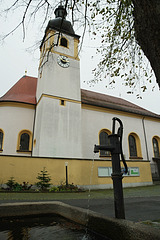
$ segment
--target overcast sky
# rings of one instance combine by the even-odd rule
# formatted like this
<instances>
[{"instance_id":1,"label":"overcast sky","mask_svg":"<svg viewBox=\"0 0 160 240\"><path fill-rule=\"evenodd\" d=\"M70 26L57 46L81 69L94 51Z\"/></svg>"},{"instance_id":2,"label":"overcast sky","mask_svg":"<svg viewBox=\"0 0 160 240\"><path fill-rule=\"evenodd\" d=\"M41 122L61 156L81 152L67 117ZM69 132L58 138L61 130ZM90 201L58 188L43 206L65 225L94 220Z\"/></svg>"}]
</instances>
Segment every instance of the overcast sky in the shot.
<instances>
[{"instance_id":1,"label":"overcast sky","mask_svg":"<svg viewBox=\"0 0 160 240\"><path fill-rule=\"evenodd\" d=\"M39 47L34 47L30 49L30 47L34 45L36 41L41 41L42 37L43 39L44 30L38 31L38 24L33 24L33 28L28 30L25 40L23 42L22 29L20 29L13 34L8 37L4 41L0 43L0 66L1 71L0 86L0 97L13 86L25 73L27 70L27 75L37 77L38 68L39 60ZM122 86L121 79L118 80L115 89L110 89L106 88L106 81L99 82L99 83L91 87L87 82L92 79L92 71L96 66L98 62L99 57L90 58L93 54L95 57L95 50L98 43L95 41L88 40L87 36L83 46L83 48L80 54L80 62L81 84L81 88L82 88L114 96L123 98L138 105L156 113L160 115L160 94L158 86L154 78L152 80L153 83L149 85L148 91L143 94L141 99L137 99L136 96L138 90L132 95L127 94L128 89L124 86ZM5 30L11 30L14 24L14 18L6 19L0 19L0 25L2 26L1 35L7 32ZM152 92L153 85L155 85L155 90Z\"/></svg>"}]
</instances>

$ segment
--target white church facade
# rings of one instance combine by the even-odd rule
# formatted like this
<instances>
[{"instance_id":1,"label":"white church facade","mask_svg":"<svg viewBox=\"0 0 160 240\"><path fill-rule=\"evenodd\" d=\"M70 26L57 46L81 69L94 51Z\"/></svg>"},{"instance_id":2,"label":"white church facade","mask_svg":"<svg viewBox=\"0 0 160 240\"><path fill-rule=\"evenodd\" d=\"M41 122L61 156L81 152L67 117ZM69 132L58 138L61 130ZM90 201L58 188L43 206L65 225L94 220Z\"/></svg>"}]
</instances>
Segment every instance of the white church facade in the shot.
<instances>
[{"instance_id":1,"label":"white church facade","mask_svg":"<svg viewBox=\"0 0 160 240\"><path fill-rule=\"evenodd\" d=\"M91 184L89 179L91 167L93 163L93 150L95 144L104 144L112 130L112 117L118 117L123 123L124 128L123 143L123 152L129 168L129 173L124 179L124 186L133 186L148 185L152 184L152 176L155 180L160 178L160 170L159 166L160 156L160 116L123 99L89 91L80 88L80 60L78 56L78 50L79 36L75 34L70 22L66 20L66 13L61 5L55 11L56 18L49 21L45 34L40 47L41 53L38 78L27 76L23 76L5 95L0 98L0 169L3 169L0 175L0 185L6 182L11 176L20 181L34 182L39 171L45 166L48 171L53 177L55 185L65 180L64 166L67 161L69 168L69 179L75 184L86 187L93 184L93 188L110 188L112 183L111 178L112 166L110 153L106 151L102 151L94 156L94 168L93 181Z\"/></svg>"}]
</instances>

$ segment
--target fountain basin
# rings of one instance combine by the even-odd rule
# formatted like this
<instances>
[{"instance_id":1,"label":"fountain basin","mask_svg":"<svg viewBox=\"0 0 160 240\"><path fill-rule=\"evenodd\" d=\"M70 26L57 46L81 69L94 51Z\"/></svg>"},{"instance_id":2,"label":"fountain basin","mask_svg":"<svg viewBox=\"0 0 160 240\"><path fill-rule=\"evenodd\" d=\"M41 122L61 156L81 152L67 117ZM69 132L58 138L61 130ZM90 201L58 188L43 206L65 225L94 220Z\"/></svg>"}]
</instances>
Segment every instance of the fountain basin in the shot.
<instances>
[{"instance_id":1,"label":"fountain basin","mask_svg":"<svg viewBox=\"0 0 160 240\"><path fill-rule=\"evenodd\" d=\"M113 240L142 240L140 239L146 240L150 239L151 240L160 240L160 230L149 227L144 226L138 223L135 223L130 221L112 218L107 217L95 212L85 209L68 205L58 201L52 201L48 202L32 202L14 203L10 203L0 204L0 218L11 217L22 217L36 215L41 215L39 216L50 214L48 215L55 214L61 216L74 222L86 227L91 230Z\"/></svg>"}]
</instances>

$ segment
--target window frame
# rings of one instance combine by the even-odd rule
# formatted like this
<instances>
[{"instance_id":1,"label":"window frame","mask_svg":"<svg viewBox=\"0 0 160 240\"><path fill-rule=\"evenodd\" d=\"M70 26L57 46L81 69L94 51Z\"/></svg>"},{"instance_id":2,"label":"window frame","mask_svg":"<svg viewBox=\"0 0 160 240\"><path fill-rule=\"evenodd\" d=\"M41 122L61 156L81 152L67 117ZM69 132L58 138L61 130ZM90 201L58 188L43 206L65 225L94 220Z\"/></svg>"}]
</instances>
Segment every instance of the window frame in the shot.
<instances>
[{"instance_id":1,"label":"window frame","mask_svg":"<svg viewBox=\"0 0 160 240\"><path fill-rule=\"evenodd\" d=\"M104 158L109 157L110 159L111 155L111 152L107 151L106 150L107 154L102 154L102 151L106 151L104 150L100 150L99 153L99 157L103 158L102 157ZM101 145L100 134L104 132L105 133L108 135L112 134L111 133L111 131L107 129L101 129L99 133L99 145Z\"/></svg>"},{"instance_id":2,"label":"window frame","mask_svg":"<svg viewBox=\"0 0 160 240\"><path fill-rule=\"evenodd\" d=\"M59 41L59 45L66 48L69 48L69 42L67 38L63 36L62 36ZM63 40L64 38L67 44L66 46L64 45L62 45L61 41Z\"/></svg>"},{"instance_id":3,"label":"window frame","mask_svg":"<svg viewBox=\"0 0 160 240\"><path fill-rule=\"evenodd\" d=\"M160 137L156 136L153 136L152 140L152 144L154 157L155 158L160 158ZM153 142L154 138L157 142L158 146L158 154L159 152L158 156L159 155L158 157L155 155L154 145Z\"/></svg>"},{"instance_id":4,"label":"window frame","mask_svg":"<svg viewBox=\"0 0 160 240\"><path fill-rule=\"evenodd\" d=\"M3 150L4 138L4 133L3 129L0 129L0 133L2 133L3 134L1 146L0 151L1 153Z\"/></svg>"},{"instance_id":5,"label":"window frame","mask_svg":"<svg viewBox=\"0 0 160 240\"><path fill-rule=\"evenodd\" d=\"M66 106L66 100L64 99L60 99L60 105L62 106Z\"/></svg>"},{"instance_id":6,"label":"window frame","mask_svg":"<svg viewBox=\"0 0 160 240\"><path fill-rule=\"evenodd\" d=\"M31 131L27 130L23 129L25 130L21 130L18 135L17 148L17 152L31 152L32 150L31 151L32 147L32 135ZM22 134L24 134L25 133L29 135L29 149L27 150L20 149L20 143Z\"/></svg>"},{"instance_id":7,"label":"window frame","mask_svg":"<svg viewBox=\"0 0 160 240\"><path fill-rule=\"evenodd\" d=\"M129 155L129 159L143 159L142 155L141 146L140 138L139 137L136 133L133 132L129 134L128 137L128 141ZM136 146L137 156L131 156L130 148L130 144L129 139L130 136L134 137Z\"/></svg>"}]
</instances>

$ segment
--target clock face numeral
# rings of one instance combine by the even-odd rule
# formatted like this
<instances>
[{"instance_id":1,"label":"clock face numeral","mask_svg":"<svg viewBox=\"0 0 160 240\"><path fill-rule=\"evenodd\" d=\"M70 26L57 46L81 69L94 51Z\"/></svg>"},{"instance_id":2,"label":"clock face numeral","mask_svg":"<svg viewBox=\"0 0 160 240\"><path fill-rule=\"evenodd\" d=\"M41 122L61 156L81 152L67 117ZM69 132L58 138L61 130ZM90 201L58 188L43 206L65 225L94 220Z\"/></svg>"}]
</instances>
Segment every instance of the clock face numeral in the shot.
<instances>
[{"instance_id":1,"label":"clock face numeral","mask_svg":"<svg viewBox=\"0 0 160 240\"><path fill-rule=\"evenodd\" d=\"M58 55L57 62L61 67L67 68L71 65L70 64L68 57L60 55L59 57Z\"/></svg>"}]
</instances>

